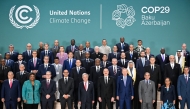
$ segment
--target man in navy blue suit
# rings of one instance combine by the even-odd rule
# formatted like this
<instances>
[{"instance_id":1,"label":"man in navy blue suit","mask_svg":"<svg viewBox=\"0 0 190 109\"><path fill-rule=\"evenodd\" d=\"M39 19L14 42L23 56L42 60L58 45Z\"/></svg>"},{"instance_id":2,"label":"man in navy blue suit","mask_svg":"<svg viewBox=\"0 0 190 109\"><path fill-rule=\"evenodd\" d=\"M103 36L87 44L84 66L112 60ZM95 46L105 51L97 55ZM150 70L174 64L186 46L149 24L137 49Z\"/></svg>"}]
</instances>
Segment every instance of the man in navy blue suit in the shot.
<instances>
[{"instance_id":1,"label":"man in navy blue suit","mask_svg":"<svg viewBox=\"0 0 190 109\"><path fill-rule=\"evenodd\" d=\"M27 47L27 50L24 52L23 52L22 56L23 54L23 60L28 63L28 62L32 57L32 49L31 51L32 46L29 42L26 47Z\"/></svg>"},{"instance_id":2,"label":"man in navy blue suit","mask_svg":"<svg viewBox=\"0 0 190 109\"><path fill-rule=\"evenodd\" d=\"M69 71L69 73L71 73L71 69L75 67L76 66L75 62L76 64L76 59L73 58L73 54L74 53L70 52L68 54L68 59L64 61L63 68L63 72L65 69ZM71 76L70 74L69 76Z\"/></svg>"},{"instance_id":3,"label":"man in navy blue suit","mask_svg":"<svg viewBox=\"0 0 190 109\"><path fill-rule=\"evenodd\" d=\"M18 57L18 61L14 62L14 71L13 69L14 73L15 74L20 71L19 68L19 67L22 63L24 66L26 71L27 71L27 67L28 67L26 62L22 60L24 59L23 58L22 54L19 54Z\"/></svg>"},{"instance_id":4,"label":"man in navy blue suit","mask_svg":"<svg viewBox=\"0 0 190 109\"><path fill-rule=\"evenodd\" d=\"M10 59L14 61L15 63L18 59L17 58L19 53L15 51L14 52L14 47L11 43L9 46L9 52L6 52L4 56L6 56L7 53L11 54L10 55Z\"/></svg>"},{"instance_id":5,"label":"man in navy blue suit","mask_svg":"<svg viewBox=\"0 0 190 109\"><path fill-rule=\"evenodd\" d=\"M186 63L185 61L185 66L186 66L190 67L190 53L187 49L187 47L185 43L183 43L182 46L182 50L181 55L185 57Z\"/></svg>"},{"instance_id":6,"label":"man in navy blue suit","mask_svg":"<svg viewBox=\"0 0 190 109\"><path fill-rule=\"evenodd\" d=\"M73 52L73 55L75 51L78 51L78 46L75 45L75 40L73 38L71 41L71 45L70 45L66 47L66 51L65 51L68 55L69 52Z\"/></svg>"},{"instance_id":7,"label":"man in navy blue suit","mask_svg":"<svg viewBox=\"0 0 190 109\"><path fill-rule=\"evenodd\" d=\"M126 75L128 74L128 70L125 68L121 70L123 71L122 72L123 76L119 76L117 80L117 92L116 97L117 95L117 100L119 100L119 105L120 109L124 109L124 105L127 109L131 109L131 101L134 97L133 82L131 76Z\"/></svg>"},{"instance_id":8,"label":"man in navy blue suit","mask_svg":"<svg viewBox=\"0 0 190 109\"><path fill-rule=\"evenodd\" d=\"M145 53L146 51L146 55L145 58L149 60L150 60L151 57L154 57L154 55L150 53L150 49L151 48L147 47Z\"/></svg>"},{"instance_id":9,"label":"man in navy blue suit","mask_svg":"<svg viewBox=\"0 0 190 109\"><path fill-rule=\"evenodd\" d=\"M94 49L92 48L90 48L90 42L88 41L86 41L85 45L87 46L82 50L86 50L85 51L90 53L91 55L94 51Z\"/></svg>"},{"instance_id":10,"label":"man in navy blue suit","mask_svg":"<svg viewBox=\"0 0 190 109\"><path fill-rule=\"evenodd\" d=\"M51 65L54 61L54 57L53 52L49 50L49 44L45 43L47 44L44 44L44 48L45 50L41 52L40 57L40 58L43 64L44 62L43 63L44 56L48 56L49 58L49 62Z\"/></svg>"},{"instance_id":11,"label":"man in navy blue suit","mask_svg":"<svg viewBox=\"0 0 190 109\"><path fill-rule=\"evenodd\" d=\"M14 79L13 80L14 75L13 72L9 71L11 72L8 72L8 79L3 82L1 93L1 101L5 103L5 105L6 109L17 109L17 102L20 102L21 98L21 90L19 81L18 81Z\"/></svg>"},{"instance_id":12,"label":"man in navy blue suit","mask_svg":"<svg viewBox=\"0 0 190 109\"><path fill-rule=\"evenodd\" d=\"M41 81L46 79L46 72L49 71L50 71L52 76L51 77L52 80L56 75L55 67L49 63L49 57L48 56L44 56L44 64L41 64L39 67L37 74L37 78Z\"/></svg>"},{"instance_id":13,"label":"man in navy blue suit","mask_svg":"<svg viewBox=\"0 0 190 109\"><path fill-rule=\"evenodd\" d=\"M126 58L126 56L124 52L122 53L121 54L121 59L117 61L119 62L116 64L122 68L127 68L128 64L128 60L124 59Z\"/></svg>"},{"instance_id":14,"label":"man in navy blue suit","mask_svg":"<svg viewBox=\"0 0 190 109\"><path fill-rule=\"evenodd\" d=\"M107 68L112 65L110 61L108 61L108 59L107 54L103 54L102 61L101 62L101 66L105 68Z\"/></svg>"},{"instance_id":15,"label":"man in navy blue suit","mask_svg":"<svg viewBox=\"0 0 190 109\"><path fill-rule=\"evenodd\" d=\"M89 52L85 52L85 58L81 60L81 66L85 68L86 68L86 73L90 74L90 70L91 68L94 64L94 60L90 58L90 53Z\"/></svg>"},{"instance_id":16,"label":"man in navy blue suit","mask_svg":"<svg viewBox=\"0 0 190 109\"><path fill-rule=\"evenodd\" d=\"M120 58L120 52L117 52L118 48L117 50L117 46L113 46L113 52L111 53L109 53L108 57L108 61L110 61L111 62L113 58L116 58L118 61Z\"/></svg>"},{"instance_id":17,"label":"man in navy blue suit","mask_svg":"<svg viewBox=\"0 0 190 109\"><path fill-rule=\"evenodd\" d=\"M5 58L6 66L7 66L11 68L11 71L15 70L14 69L14 61L10 59L10 54L8 53L5 54Z\"/></svg>"},{"instance_id":18,"label":"man in navy blue suit","mask_svg":"<svg viewBox=\"0 0 190 109\"><path fill-rule=\"evenodd\" d=\"M28 70L27 68L28 72L32 72L36 74L38 71L38 69L41 64L41 60L38 58L37 57L37 51L33 51L32 53L32 57L34 57L28 61Z\"/></svg>"},{"instance_id":19,"label":"man in navy blue suit","mask_svg":"<svg viewBox=\"0 0 190 109\"><path fill-rule=\"evenodd\" d=\"M129 51L129 45L128 44L123 41L125 41L124 37L121 37L120 39L120 43L116 44L117 48L118 48L118 52L125 52Z\"/></svg>"}]
</instances>

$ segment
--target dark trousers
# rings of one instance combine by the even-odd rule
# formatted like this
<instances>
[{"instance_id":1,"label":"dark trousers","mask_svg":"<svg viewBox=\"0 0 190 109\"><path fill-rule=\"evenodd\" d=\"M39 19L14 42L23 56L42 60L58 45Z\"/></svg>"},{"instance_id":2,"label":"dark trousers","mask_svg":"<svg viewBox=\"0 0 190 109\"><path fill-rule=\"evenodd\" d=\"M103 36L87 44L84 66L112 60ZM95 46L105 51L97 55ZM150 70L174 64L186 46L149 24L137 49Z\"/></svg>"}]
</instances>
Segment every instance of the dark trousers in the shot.
<instances>
[{"instance_id":1,"label":"dark trousers","mask_svg":"<svg viewBox=\"0 0 190 109\"><path fill-rule=\"evenodd\" d=\"M111 98L102 98L101 107L102 109L106 109L106 104L108 108L109 109L113 109L113 103L111 102Z\"/></svg>"},{"instance_id":2,"label":"dark trousers","mask_svg":"<svg viewBox=\"0 0 190 109\"><path fill-rule=\"evenodd\" d=\"M74 108L77 109L78 109L78 88L76 89L75 87L74 92Z\"/></svg>"},{"instance_id":3,"label":"dark trousers","mask_svg":"<svg viewBox=\"0 0 190 109\"><path fill-rule=\"evenodd\" d=\"M42 103L42 108L40 109L54 109L54 101L44 101L40 102Z\"/></svg>"},{"instance_id":4,"label":"dark trousers","mask_svg":"<svg viewBox=\"0 0 190 109\"><path fill-rule=\"evenodd\" d=\"M72 102L73 99L69 97L68 99L62 98L60 98L61 108L62 109L66 109L66 104L67 102L68 109L73 109Z\"/></svg>"},{"instance_id":5,"label":"dark trousers","mask_svg":"<svg viewBox=\"0 0 190 109\"><path fill-rule=\"evenodd\" d=\"M0 109L3 109L3 103L4 102L0 101Z\"/></svg>"},{"instance_id":6,"label":"dark trousers","mask_svg":"<svg viewBox=\"0 0 190 109\"><path fill-rule=\"evenodd\" d=\"M24 109L38 109L38 104L25 104L25 106L26 108Z\"/></svg>"},{"instance_id":7,"label":"dark trousers","mask_svg":"<svg viewBox=\"0 0 190 109\"><path fill-rule=\"evenodd\" d=\"M134 104L134 109L141 109L141 104L139 100L138 87L139 83L141 80L137 75L136 81L134 85L134 102L135 106Z\"/></svg>"},{"instance_id":8,"label":"dark trousers","mask_svg":"<svg viewBox=\"0 0 190 109\"><path fill-rule=\"evenodd\" d=\"M17 101L5 101L5 105L6 109L17 109Z\"/></svg>"},{"instance_id":9,"label":"dark trousers","mask_svg":"<svg viewBox=\"0 0 190 109\"><path fill-rule=\"evenodd\" d=\"M97 87L94 91L94 95L95 97L93 107L93 109L96 109L98 100L98 94ZM99 109L101 109L101 103L99 103Z\"/></svg>"},{"instance_id":10,"label":"dark trousers","mask_svg":"<svg viewBox=\"0 0 190 109\"><path fill-rule=\"evenodd\" d=\"M25 103L22 102L24 101L19 101L21 102L17 102L17 105L18 109L25 109ZM22 105L23 103L23 107Z\"/></svg>"},{"instance_id":11,"label":"dark trousers","mask_svg":"<svg viewBox=\"0 0 190 109\"><path fill-rule=\"evenodd\" d=\"M89 102L83 102L85 103L81 102L81 109L92 109L92 102L88 101Z\"/></svg>"}]
</instances>

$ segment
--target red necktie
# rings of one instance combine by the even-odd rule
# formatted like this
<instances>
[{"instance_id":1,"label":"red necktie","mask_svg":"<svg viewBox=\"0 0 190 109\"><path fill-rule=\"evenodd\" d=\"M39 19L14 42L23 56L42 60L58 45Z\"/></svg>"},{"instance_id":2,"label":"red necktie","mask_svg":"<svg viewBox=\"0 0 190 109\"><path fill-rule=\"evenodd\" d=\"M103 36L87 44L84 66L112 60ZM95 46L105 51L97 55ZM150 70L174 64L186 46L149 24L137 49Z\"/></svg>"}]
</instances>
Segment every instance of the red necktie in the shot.
<instances>
[{"instance_id":1,"label":"red necktie","mask_svg":"<svg viewBox=\"0 0 190 109\"><path fill-rule=\"evenodd\" d=\"M34 67L36 67L36 59L34 57Z\"/></svg>"},{"instance_id":2,"label":"red necktie","mask_svg":"<svg viewBox=\"0 0 190 109\"><path fill-rule=\"evenodd\" d=\"M11 89L12 87L12 80L11 79L9 84Z\"/></svg>"},{"instance_id":3,"label":"red necktie","mask_svg":"<svg viewBox=\"0 0 190 109\"><path fill-rule=\"evenodd\" d=\"M88 82L85 82L84 87L86 91L87 89L87 84L86 83Z\"/></svg>"}]
</instances>

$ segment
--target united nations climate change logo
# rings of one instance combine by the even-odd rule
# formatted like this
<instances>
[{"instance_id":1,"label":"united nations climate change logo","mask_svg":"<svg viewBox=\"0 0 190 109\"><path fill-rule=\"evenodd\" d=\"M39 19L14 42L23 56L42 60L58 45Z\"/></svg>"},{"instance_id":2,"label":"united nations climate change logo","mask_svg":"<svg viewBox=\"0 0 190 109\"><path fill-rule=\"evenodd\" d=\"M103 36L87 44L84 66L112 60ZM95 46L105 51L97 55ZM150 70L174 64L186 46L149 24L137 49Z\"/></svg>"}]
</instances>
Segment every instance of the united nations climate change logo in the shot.
<instances>
[{"instance_id":1,"label":"united nations climate change logo","mask_svg":"<svg viewBox=\"0 0 190 109\"><path fill-rule=\"evenodd\" d=\"M13 15L16 5L14 6L10 9L9 15L9 19L12 25L15 27L20 29L25 28L27 29L32 28L39 22L40 17L40 13L38 8L34 5L33 5L36 15L35 13L36 17L35 19L31 18L33 17L23 16L24 13L28 13L29 11L31 12L33 11L32 8L26 5L23 5L17 8L14 15L15 15L15 18L13 16ZM16 19L16 21L14 20L15 19Z\"/></svg>"},{"instance_id":2,"label":"united nations climate change logo","mask_svg":"<svg viewBox=\"0 0 190 109\"><path fill-rule=\"evenodd\" d=\"M116 21L116 25L119 27L123 28L124 30L125 26L130 26L137 20L133 17L135 16L135 11L132 6L127 7L127 5L125 4L120 4L122 5L117 5L117 10L114 10L112 14L112 20L115 20ZM122 18L121 16L125 17L124 16L126 15L127 16L126 18Z\"/></svg>"}]
</instances>

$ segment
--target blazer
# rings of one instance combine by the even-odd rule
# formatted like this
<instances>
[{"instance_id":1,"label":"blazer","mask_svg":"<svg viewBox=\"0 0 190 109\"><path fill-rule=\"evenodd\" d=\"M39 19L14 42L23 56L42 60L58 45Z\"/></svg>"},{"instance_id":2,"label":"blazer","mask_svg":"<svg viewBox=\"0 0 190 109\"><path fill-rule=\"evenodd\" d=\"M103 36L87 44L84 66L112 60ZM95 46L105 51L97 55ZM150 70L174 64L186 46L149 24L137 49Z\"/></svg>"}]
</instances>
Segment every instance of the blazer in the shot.
<instances>
[{"instance_id":1,"label":"blazer","mask_svg":"<svg viewBox=\"0 0 190 109\"><path fill-rule=\"evenodd\" d=\"M30 72L33 70L38 70L40 65L41 65L41 60L37 58L36 66L34 66L34 63L33 58L29 60L28 63L28 67L27 71Z\"/></svg>"},{"instance_id":2,"label":"blazer","mask_svg":"<svg viewBox=\"0 0 190 109\"><path fill-rule=\"evenodd\" d=\"M18 61L18 55L19 53L15 51L14 50L12 55L11 56L10 54L10 59L14 61L14 62ZM6 58L5 57L7 53L11 54L9 53L11 52L6 52L4 56L5 60Z\"/></svg>"},{"instance_id":3,"label":"blazer","mask_svg":"<svg viewBox=\"0 0 190 109\"><path fill-rule=\"evenodd\" d=\"M65 84L64 80L64 76L63 78L59 79L59 85L58 83L59 87L58 86L60 94L60 99L63 99L63 95L66 94L70 95L70 97L73 97L74 86L74 82L73 78L69 77L68 76L68 80L66 84Z\"/></svg>"},{"instance_id":4,"label":"blazer","mask_svg":"<svg viewBox=\"0 0 190 109\"><path fill-rule=\"evenodd\" d=\"M82 59L81 62L81 66L85 68L86 69L86 73L90 74L90 70L91 68L94 64L94 60L89 58L88 62L86 58L84 59Z\"/></svg>"},{"instance_id":5,"label":"blazer","mask_svg":"<svg viewBox=\"0 0 190 109\"><path fill-rule=\"evenodd\" d=\"M164 73L164 68L165 64L169 63L169 55L165 54L165 60L163 62L161 55L162 54L160 54L156 56L156 64L160 65L161 72Z\"/></svg>"},{"instance_id":6,"label":"blazer","mask_svg":"<svg viewBox=\"0 0 190 109\"><path fill-rule=\"evenodd\" d=\"M118 60L118 61L117 65L121 67L122 68L127 68L128 66L128 60L125 59L125 62L123 66L123 64L121 60L122 59Z\"/></svg>"},{"instance_id":7,"label":"blazer","mask_svg":"<svg viewBox=\"0 0 190 109\"><path fill-rule=\"evenodd\" d=\"M40 58L41 52L44 51L44 48L38 48L37 51L37 58L41 59Z\"/></svg>"},{"instance_id":8,"label":"blazer","mask_svg":"<svg viewBox=\"0 0 190 109\"><path fill-rule=\"evenodd\" d=\"M123 46L123 50L125 51L122 51L121 43L117 43L116 45L118 49L118 52L124 52L129 51L129 45L128 44L124 42Z\"/></svg>"},{"instance_id":9,"label":"blazer","mask_svg":"<svg viewBox=\"0 0 190 109\"><path fill-rule=\"evenodd\" d=\"M80 67L80 71L78 73L77 71L77 67L73 67L75 68L72 68L71 72L71 76L74 80L74 88L77 89L78 89L78 87L79 83L83 81L82 76L83 73L86 73L86 69L84 67Z\"/></svg>"},{"instance_id":10,"label":"blazer","mask_svg":"<svg viewBox=\"0 0 190 109\"><path fill-rule=\"evenodd\" d=\"M145 65L143 66L141 58L137 60L136 63L137 76L141 79L144 79L145 67L146 66L150 64L149 59L148 61L145 57Z\"/></svg>"},{"instance_id":11,"label":"blazer","mask_svg":"<svg viewBox=\"0 0 190 109\"><path fill-rule=\"evenodd\" d=\"M134 51L133 52L132 56L131 54L130 56L130 51L127 51L126 54L126 59L128 60L132 60L136 65L136 61L138 58L138 53Z\"/></svg>"},{"instance_id":12,"label":"blazer","mask_svg":"<svg viewBox=\"0 0 190 109\"><path fill-rule=\"evenodd\" d=\"M5 68L3 71L2 66L1 64L0 67L0 80L4 80L3 81L7 79L8 79L8 72L12 70L11 69L9 66L4 66Z\"/></svg>"},{"instance_id":13,"label":"blazer","mask_svg":"<svg viewBox=\"0 0 190 109\"><path fill-rule=\"evenodd\" d=\"M56 99L55 98L56 86L56 82L54 80L50 80L50 83L48 88L47 85L47 80L43 80L41 83L41 99L42 103L44 101L55 101ZM50 98L48 99L46 99L46 95L49 94L50 96Z\"/></svg>"},{"instance_id":14,"label":"blazer","mask_svg":"<svg viewBox=\"0 0 190 109\"><path fill-rule=\"evenodd\" d=\"M54 61L54 56L52 51L48 50L49 62L49 63L53 63ZM44 61L45 51L46 50L42 51L40 55L41 63L44 63L43 59Z\"/></svg>"},{"instance_id":15,"label":"blazer","mask_svg":"<svg viewBox=\"0 0 190 109\"><path fill-rule=\"evenodd\" d=\"M28 51L26 49L26 51L22 53L23 57L23 59L27 64L29 60L33 57L32 54L32 50L31 49L31 54L29 55L28 56Z\"/></svg>"},{"instance_id":16,"label":"blazer","mask_svg":"<svg viewBox=\"0 0 190 109\"><path fill-rule=\"evenodd\" d=\"M94 59L99 58L102 62L103 53L98 52L98 53L97 55L94 51L90 56L91 59L96 60Z\"/></svg>"},{"instance_id":17,"label":"blazer","mask_svg":"<svg viewBox=\"0 0 190 109\"><path fill-rule=\"evenodd\" d=\"M15 102L17 102L17 98L21 98L21 94L20 85L18 80L13 79L12 87L10 89L9 80L8 79L4 81L2 85L1 94L1 98L4 98L6 102L7 101L11 101L11 100Z\"/></svg>"},{"instance_id":18,"label":"blazer","mask_svg":"<svg viewBox=\"0 0 190 109\"><path fill-rule=\"evenodd\" d=\"M108 57L108 61L112 62L112 59L115 58L118 60L120 59L120 57L121 53L119 52L118 51L116 55L112 52L113 53L109 53Z\"/></svg>"},{"instance_id":19,"label":"blazer","mask_svg":"<svg viewBox=\"0 0 190 109\"><path fill-rule=\"evenodd\" d=\"M60 47L58 46L57 50L55 47L55 46L49 50L53 51L52 52L55 59L56 57L56 56L59 51Z\"/></svg>"},{"instance_id":20,"label":"blazer","mask_svg":"<svg viewBox=\"0 0 190 109\"><path fill-rule=\"evenodd\" d=\"M111 99L113 97L115 97L116 93L115 81L113 77L109 76L108 77L108 84L105 84L104 76L100 76L102 77L99 77L98 82L98 97L101 97L102 99L106 98L110 98Z\"/></svg>"},{"instance_id":21,"label":"blazer","mask_svg":"<svg viewBox=\"0 0 190 109\"><path fill-rule=\"evenodd\" d=\"M23 100L25 100L28 102L25 104L36 104L40 103L40 89L41 85L40 81L36 80L34 82L34 90L32 85L30 81L31 80L28 80L24 82L22 89L22 96Z\"/></svg>"},{"instance_id":22,"label":"blazer","mask_svg":"<svg viewBox=\"0 0 190 109\"><path fill-rule=\"evenodd\" d=\"M175 87L172 85L170 86L168 92L167 89L164 84L161 88L161 92L160 96L161 102L162 100L164 104L165 103L168 101L169 103L173 103L174 100L176 100L176 96Z\"/></svg>"},{"instance_id":23,"label":"blazer","mask_svg":"<svg viewBox=\"0 0 190 109\"><path fill-rule=\"evenodd\" d=\"M14 72L14 61L10 59L8 59L9 63L6 63L6 66L10 67L12 72L13 70Z\"/></svg>"},{"instance_id":24,"label":"blazer","mask_svg":"<svg viewBox=\"0 0 190 109\"><path fill-rule=\"evenodd\" d=\"M180 75L178 78L177 87L178 96L181 96L183 100L184 98L185 100L185 97L189 98L190 96L189 91L190 93L190 75L188 76L188 80L186 83L186 79L184 75Z\"/></svg>"},{"instance_id":25,"label":"blazer","mask_svg":"<svg viewBox=\"0 0 190 109\"><path fill-rule=\"evenodd\" d=\"M117 80L118 76L122 75L122 71L121 67L117 66L117 71L116 75L114 75L113 66L113 65L109 67L108 68L109 72L109 76L111 76L115 79L115 83L117 83ZM115 86L115 88L116 88L116 87Z\"/></svg>"},{"instance_id":26,"label":"blazer","mask_svg":"<svg viewBox=\"0 0 190 109\"><path fill-rule=\"evenodd\" d=\"M86 46L83 50L85 50L85 51L90 53L91 55L94 51L94 49L93 48L89 48L89 51L86 50Z\"/></svg>"},{"instance_id":27,"label":"blazer","mask_svg":"<svg viewBox=\"0 0 190 109\"><path fill-rule=\"evenodd\" d=\"M44 64L42 64L41 66L40 64L38 71L36 75L40 81L44 80L44 78L42 78L42 75L45 75L47 71L50 71L51 73L51 79L52 79L56 76L56 72L54 66L50 64L48 64L48 68L46 68L48 69L44 68Z\"/></svg>"},{"instance_id":28,"label":"blazer","mask_svg":"<svg viewBox=\"0 0 190 109\"><path fill-rule=\"evenodd\" d=\"M62 65L64 65L64 62L67 58L68 60L68 56L67 53L65 53L62 55L59 53L57 53L56 57L60 58L59 59L59 63Z\"/></svg>"},{"instance_id":29,"label":"blazer","mask_svg":"<svg viewBox=\"0 0 190 109\"><path fill-rule=\"evenodd\" d=\"M16 62L14 62L14 70L13 70L15 74L20 71L19 66L20 65L18 61ZM27 67L28 67L26 62L22 60L22 61L21 65L22 63L25 67L26 72L27 71Z\"/></svg>"},{"instance_id":30,"label":"blazer","mask_svg":"<svg viewBox=\"0 0 190 109\"><path fill-rule=\"evenodd\" d=\"M105 68L107 68L112 65L112 63L108 61L106 61L106 66L104 66L104 61L101 61L100 65Z\"/></svg>"},{"instance_id":31,"label":"blazer","mask_svg":"<svg viewBox=\"0 0 190 109\"><path fill-rule=\"evenodd\" d=\"M14 79L17 79L19 81L21 89L22 89L22 87L25 81L27 81L29 78L29 73L25 71L24 72L22 76L21 77L20 72L17 72L16 74L16 78Z\"/></svg>"},{"instance_id":32,"label":"blazer","mask_svg":"<svg viewBox=\"0 0 190 109\"><path fill-rule=\"evenodd\" d=\"M150 60L151 57L155 57L154 56L153 54L149 54L149 56L147 56L147 53L145 57L147 60Z\"/></svg>"},{"instance_id":33,"label":"blazer","mask_svg":"<svg viewBox=\"0 0 190 109\"><path fill-rule=\"evenodd\" d=\"M71 69L75 67L76 65L76 59L73 59L72 57L72 65L70 67L69 63L69 59L65 60L63 66L63 72L65 69L69 71L69 73L71 73ZM71 74L68 75L71 76Z\"/></svg>"},{"instance_id":34,"label":"blazer","mask_svg":"<svg viewBox=\"0 0 190 109\"><path fill-rule=\"evenodd\" d=\"M131 76L127 76L126 85L125 87L124 83L123 76L119 76L117 80L117 92L116 96L119 96L120 100L124 100L125 98L129 100L131 100L131 96L134 96L133 82Z\"/></svg>"},{"instance_id":35,"label":"blazer","mask_svg":"<svg viewBox=\"0 0 190 109\"><path fill-rule=\"evenodd\" d=\"M83 103L94 101L95 97L94 96L94 87L93 82L89 81L88 82L87 86L88 85L87 91L86 89L85 91L84 82L83 81L79 83L78 94L78 101L81 101Z\"/></svg>"},{"instance_id":36,"label":"blazer","mask_svg":"<svg viewBox=\"0 0 190 109\"><path fill-rule=\"evenodd\" d=\"M64 51L68 54L70 52L72 52L71 46L73 45L70 45L66 47L66 51ZM75 51L78 51L78 46L74 45L75 46L73 54Z\"/></svg>"},{"instance_id":37,"label":"blazer","mask_svg":"<svg viewBox=\"0 0 190 109\"><path fill-rule=\"evenodd\" d=\"M56 73L56 75L54 79L52 80L57 81L63 77L62 70L62 65L60 64L58 64L58 68L57 68L55 63L51 64L54 66Z\"/></svg>"},{"instance_id":38,"label":"blazer","mask_svg":"<svg viewBox=\"0 0 190 109\"><path fill-rule=\"evenodd\" d=\"M143 103L152 103L152 101L156 99L156 95L155 84L153 81L149 80L148 86L147 88L147 83L145 83L145 80L141 80L143 81L140 81L138 90L139 94L138 92L139 96L139 100L142 100Z\"/></svg>"},{"instance_id":39,"label":"blazer","mask_svg":"<svg viewBox=\"0 0 190 109\"><path fill-rule=\"evenodd\" d=\"M85 58L85 52L86 51L82 50L82 56L80 56L80 51L75 51L74 56L74 57L76 60L80 60Z\"/></svg>"}]
</instances>

